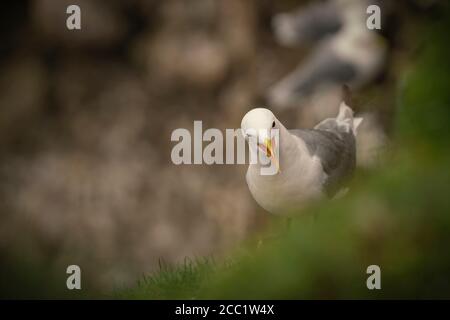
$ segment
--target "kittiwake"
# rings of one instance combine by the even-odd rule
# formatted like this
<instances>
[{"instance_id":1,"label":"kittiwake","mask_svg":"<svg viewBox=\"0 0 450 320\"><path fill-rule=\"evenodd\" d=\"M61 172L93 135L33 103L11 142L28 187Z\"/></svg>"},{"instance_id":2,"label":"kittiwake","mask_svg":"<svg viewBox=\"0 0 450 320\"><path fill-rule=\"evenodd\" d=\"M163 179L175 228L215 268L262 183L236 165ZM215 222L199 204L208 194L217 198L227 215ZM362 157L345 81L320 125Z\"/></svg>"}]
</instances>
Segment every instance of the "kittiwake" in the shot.
<instances>
[{"instance_id":1,"label":"kittiwake","mask_svg":"<svg viewBox=\"0 0 450 320\"><path fill-rule=\"evenodd\" d=\"M344 187L354 170L356 162L356 151L355 136L362 119L353 117L353 111L346 103L342 101L337 117L325 119L312 129L302 129L288 130L275 116L271 111L265 108L256 108L249 111L243 118L241 124L242 133L248 142L252 137L257 139L258 143L253 145L249 142L250 148L262 149L273 165L274 161L277 168L275 174L269 175L261 174L262 163L251 163L247 169L246 179L250 192L258 204L266 210L275 214L282 214L293 208L302 208L308 201L325 197L333 197ZM271 130L279 132L278 139L269 139Z\"/></svg>"}]
</instances>

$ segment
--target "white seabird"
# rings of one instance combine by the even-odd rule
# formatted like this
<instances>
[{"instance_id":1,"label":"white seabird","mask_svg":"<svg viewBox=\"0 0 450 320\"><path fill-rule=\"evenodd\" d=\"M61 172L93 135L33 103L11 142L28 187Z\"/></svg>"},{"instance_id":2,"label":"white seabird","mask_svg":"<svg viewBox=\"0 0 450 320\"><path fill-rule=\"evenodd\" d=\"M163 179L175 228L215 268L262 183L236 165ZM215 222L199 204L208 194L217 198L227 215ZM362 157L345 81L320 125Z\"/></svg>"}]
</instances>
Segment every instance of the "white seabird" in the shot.
<instances>
[{"instance_id":1,"label":"white seabird","mask_svg":"<svg viewBox=\"0 0 450 320\"><path fill-rule=\"evenodd\" d=\"M345 83L353 89L359 89L374 80L383 70L388 49L385 39L375 31L367 29L366 24L367 15L365 1L353 0L336 0L314 5L304 13L283 14L276 17L274 21L276 35L282 44L304 42L308 43L313 40L321 40L311 53L296 69L276 83L269 90L268 99L274 107L283 108L297 103L317 92L325 90L332 86L340 86ZM310 28L317 28L320 35L316 37L310 36ZM339 18L339 23L328 17L333 11ZM310 10L321 17L312 17L308 14ZM339 24L339 28L331 26Z\"/></svg>"},{"instance_id":2,"label":"white seabird","mask_svg":"<svg viewBox=\"0 0 450 320\"><path fill-rule=\"evenodd\" d=\"M299 102L317 92L327 89L331 86L340 86L346 82L353 90L358 89L369 83L379 75L385 62L386 51L386 47L381 37L376 34L369 31L356 28L352 28L341 32L338 36L320 43L306 59L293 71L282 79L269 89L269 100L274 106L283 107Z\"/></svg>"},{"instance_id":3,"label":"white seabird","mask_svg":"<svg viewBox=\"0 0 450 320\"><path fill-rule=\"evenodd\" d=\"M279 169L275 175L261 175L261 163L250 164L246 176L247 183L251 193L258 204L266 210L275 214L281 214L288 209L303 207L309 200L316 199L326 196L332 197L343 187L348 178L352 175L356 163L355 134L363 118L354 118L352 109L342 102L337 117L325 119L312 129L305 129L287 130L269 109L261 108L252 109L242 119L241 128L246 140L249 141L249 132L267 132L262 136L258 134L258 140L265 148L268 157L273 161L278 158L276 165ZM274 129L278 129L279 135L278 146L274 146L274 141L267 138L267 133ZM277 147L278 155L274 153Z\"/></svg>"}]
</instances>

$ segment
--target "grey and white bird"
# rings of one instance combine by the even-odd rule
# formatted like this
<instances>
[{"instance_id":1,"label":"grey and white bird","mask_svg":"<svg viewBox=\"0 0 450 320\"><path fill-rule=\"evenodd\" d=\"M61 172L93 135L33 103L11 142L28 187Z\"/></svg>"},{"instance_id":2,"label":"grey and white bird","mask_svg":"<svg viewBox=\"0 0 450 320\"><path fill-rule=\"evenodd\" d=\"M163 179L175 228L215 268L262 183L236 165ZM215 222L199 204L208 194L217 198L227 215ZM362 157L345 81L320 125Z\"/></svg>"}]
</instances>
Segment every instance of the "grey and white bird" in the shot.
<instances>
[{"instance_id":1,"label":"grey and white bird","mask_svg":"<svg viewBox=\"0 0 450 320\"><path fill-rule=\"evenodd\" d=\"M353 89L358 89L374 80L383 69L387 52L387 41L375 31L367 29L366 24L367 15L366 11L367 5L366 1L354 0L336 0L314 5L304 13L313 12L317 17L312 20L309 14L302 13L284 14L277 16L274 21L277 38L282 44L307 43L317 39L321 40L308 57L293 71L270 88L268 98L272 105L280 108L290 106L332 86L340 86L345 83ZM317 34L311 35L311 28L316 28ZM331 12L335 12L335 18L330 18Z\"/></svg>"},{"instance_id":2,"label":"grey and white bird","mask_svg":"<svg viewBox=\"0 0 450 320\"><path fill-rule=\"evenodd\" d=\"M375 34L370 34L368 31L355 28L348 30L339 36L327 41L320 43L306 59L293 71L282 79L269 89L269 100L274 106L283 107L299 102L319 91L326 90L332 86L339 87L346 82L353 90L358 89L376 78L382 69L385 59L386 47L382 39Z\"/></svg>"},{"instance_id":3,"label":"grey and white bird","mask_svg":"<svg viewBox=\"0 0 450 320\"><path fill-rule=\"evenodd\" d=\"M249 165L246 176L246 180L250 191L257 203L266 210L274 214L281 214L292 208L302 208L308 201L325 197L333 197L341 190L354 171L356 160L355 134L363 118L353 118L353 110L342 101L337 117L325 119L312 129L305 129L287 130L269 109L261 108L252 109L243 118L241 124L242 131L247 141L251 140L251 135L256 135L258 143L254 144L249 143L250 148L256 148L264 151L271 162L277 169L274 175L263 175L261 169L270 164L254 163ZM278 133L278 139L268 139L268 133L274 130Z\"/></svg>"},{"instance_id":4,"label":"grey and white bird","mask_svg":"<svg viewBox=\"0 0 450 320\"><path fill-rule=\"evenodd\" d=\"M387 1L381 0L328 0L324 1L313 2L287 13L280 13L275 15L272 19L272 26L277 40L281 45L288 46L306 46L323 39L328 36L332 36L349 27L357 24L361 28L366 28L367 8L372 5L382 8L383 16L383 22L388 16L392 9Z\"/></svg>"}]
</instances>

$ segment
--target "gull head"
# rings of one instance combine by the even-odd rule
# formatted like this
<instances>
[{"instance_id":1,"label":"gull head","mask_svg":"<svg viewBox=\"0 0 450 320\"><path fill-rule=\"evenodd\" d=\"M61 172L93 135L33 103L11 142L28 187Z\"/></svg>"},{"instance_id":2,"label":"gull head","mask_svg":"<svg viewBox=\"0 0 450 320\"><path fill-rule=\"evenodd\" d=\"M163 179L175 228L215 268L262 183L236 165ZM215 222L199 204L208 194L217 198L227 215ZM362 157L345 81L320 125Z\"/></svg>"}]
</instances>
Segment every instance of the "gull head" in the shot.
<instances>
[{"instance_id":1,"label":"gull head","mask_svg":"<svg viewBox=\"0 0 450 320\"><path fill-rule=\"evenodd\" d=\"M241 125L242 134L249 143L250 148L254 145L257 149L261 150L276 166L279 172L278 151L279 131L280 123L271 111L265 108L255 108L246 113L242 120Z\"/></svg>"}]
</instances>

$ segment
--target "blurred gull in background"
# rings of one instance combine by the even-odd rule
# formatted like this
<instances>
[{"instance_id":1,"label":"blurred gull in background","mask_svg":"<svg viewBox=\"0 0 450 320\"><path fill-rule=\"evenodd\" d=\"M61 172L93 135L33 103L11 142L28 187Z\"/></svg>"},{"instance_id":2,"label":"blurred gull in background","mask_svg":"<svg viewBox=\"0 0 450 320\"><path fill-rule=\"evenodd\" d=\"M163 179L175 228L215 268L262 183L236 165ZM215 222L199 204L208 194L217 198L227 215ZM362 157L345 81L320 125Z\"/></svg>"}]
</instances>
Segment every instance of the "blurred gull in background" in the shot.
<instances>
[{"instance_id":1,"label":"blurred gull in background","mask_svg":"<svg viewBox=\"0 0 450 320\"><path fill-rule=\"evenodd\" d=\"M278 14L274 17L272 22L274 31L278 42L284 46L293 46L310 43L318 40L328 35L336 33L343 25L342 17L338 12L338 5L332 0L327 2L314 2L304 8L300 8L291 13L284 13Z\"/></svg>"},{"instance_id":2,"label":"blurred gull in background","mask_svg":"<svg viewBox=\"0 0 450 320\"><path fill-rule=\"evenodd\" d=\"M278 40L282 45L307 44L316 40L321 40L308 57L291 73L282 79L271 88L268 95L269 100L274 107L282 108L298 104L318 91L327 90L334 86L340 86L345 83L353 89L357 89L373 81L382 71L387 51L385 40L375 31L366 28L366 20L368 16L366 10L368 5L367 1L343 0L335 0L313 5L295 13L277 15L274 19L274 29Z\"/></svg>"}]
</instances>

